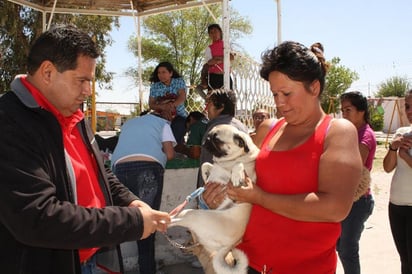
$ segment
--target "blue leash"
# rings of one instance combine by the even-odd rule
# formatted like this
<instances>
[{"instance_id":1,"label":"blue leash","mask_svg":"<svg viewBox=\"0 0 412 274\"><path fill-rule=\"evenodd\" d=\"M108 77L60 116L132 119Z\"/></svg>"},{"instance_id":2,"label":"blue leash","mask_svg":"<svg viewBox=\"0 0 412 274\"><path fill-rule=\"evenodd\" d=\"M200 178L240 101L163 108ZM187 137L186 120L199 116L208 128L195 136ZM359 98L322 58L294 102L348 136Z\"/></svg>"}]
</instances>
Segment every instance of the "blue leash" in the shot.
<instances>
[{"instance_id":1,"label":"blue leash","mask_svg":"<svg viewBox=\"0 0 412 274\"><path fill-rule=\"evenodd\" d=\"M199 187L185 198L184 202L179 205L170 212L169 215L173 217L180 213L186 205L194 199L200 196L204 191L205 190L204 187Z\"/></svg>"}]
</instances>

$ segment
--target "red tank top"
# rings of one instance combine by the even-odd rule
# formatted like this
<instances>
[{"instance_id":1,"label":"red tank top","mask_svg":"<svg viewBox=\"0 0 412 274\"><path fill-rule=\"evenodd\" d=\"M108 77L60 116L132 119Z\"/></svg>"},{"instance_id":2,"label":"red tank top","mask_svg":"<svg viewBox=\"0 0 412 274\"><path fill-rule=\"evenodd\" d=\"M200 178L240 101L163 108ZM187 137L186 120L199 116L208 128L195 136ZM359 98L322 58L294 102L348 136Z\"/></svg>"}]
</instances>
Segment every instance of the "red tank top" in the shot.
<instances>
[{"instance_id":1,"label":"red tank top","mask_svg":"<svg viewBox=\"0 0 412 274\"><path fill-rule=\"evenodd\" d=\"M243 241L239 246L247 255L249 259L249 265L259 272L266 268L268 274L294 274L298 273L317 274L335 273L337 260L335 248L336 242L340 234L340 223L314 222L297 221L272 212L257 205L253 205L249 222L244 235ZM314 192L318 190L318 167L323 148L324 141L331 117L326 116L309 139L302 145L287 151L272 151L268 146L270 139L279 129L285 123L284 119L280 120L269 133L264 142L256 161L257 183L263 190L270 193L291 194Z\"/></svg>"},{"instance_id":2,"label":"red tank top","mask_svg":"<svg viewBox=\"0 0 412 274\"><path fill-rule=\"evenodd\" d=\"M224 47L223 40L218 40L209 45L211 51L212 57L219 57L224 55ZM210 68L209 69L209 73L213 73L222 74L224 69L224 65L223 63L219 63L208 67Z\"/></svg>"}]
</instances>

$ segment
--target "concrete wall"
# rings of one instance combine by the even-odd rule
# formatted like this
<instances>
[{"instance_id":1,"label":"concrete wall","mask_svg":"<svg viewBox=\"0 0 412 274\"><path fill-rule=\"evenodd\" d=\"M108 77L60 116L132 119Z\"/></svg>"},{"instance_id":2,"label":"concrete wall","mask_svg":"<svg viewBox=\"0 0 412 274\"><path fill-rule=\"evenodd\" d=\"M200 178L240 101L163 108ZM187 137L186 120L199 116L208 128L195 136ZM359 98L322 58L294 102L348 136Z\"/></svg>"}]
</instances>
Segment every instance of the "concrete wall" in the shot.
<instances>
[{"instance_id":1,"label":"concrete wall","mask_svg":"<svg viewBox=\"0 0 412 274\"><path fill-rule=\"evenodd\" d=\"M161 209L163 211L169 212L184 201L187 195L193 192L196 188L198 168L183 168L181 169L166 169L165 173ZM156 233L156 260L159 266L177 264L175 263L189 262L193 260L193 256L184 252L170 243L162 233ZM136 242L128 242L121 245L125 267L125 271L137 271L137 249ZM169 238L181 244L184 244L190 240L190 235L186 228L179 227L175 227L168 230L167 234ZM195 208L195 202L193 201L185 208Z\"/></svg>"}]
</instances>

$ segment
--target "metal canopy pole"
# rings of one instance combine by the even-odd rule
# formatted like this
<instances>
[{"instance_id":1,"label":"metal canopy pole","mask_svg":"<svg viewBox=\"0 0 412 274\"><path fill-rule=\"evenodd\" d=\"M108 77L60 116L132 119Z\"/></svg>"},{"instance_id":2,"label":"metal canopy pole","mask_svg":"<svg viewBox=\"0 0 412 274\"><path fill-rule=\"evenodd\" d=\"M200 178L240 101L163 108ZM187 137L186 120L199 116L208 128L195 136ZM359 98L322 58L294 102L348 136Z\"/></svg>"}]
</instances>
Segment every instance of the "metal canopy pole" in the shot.
<instances>
[{"instance_id":1,"label":"metal canopy pole","mask_svg":"<svg viewBox=\"0 0 412 274\"><path fill-rule=\"evenodd\" d=\"M130 3L133 13L133 19L134 19L137 36L138 56L138 80L139 100L139 109L141 113L143 110L143 87L142 74L143 76L142 64L141 59L142 61L142 47L141 43L142 39L141 34L141 19L139 15L136 18L135 14L135 10L133 6L133 1L131 0Z\"/></svg>"},{"instance_id":2,"label":"metal canopy pole","mask_svg":"<svg viewBox=\"0 0 412 274\"><path fill-rule=\"evenodd\" d=\"M277 42L278 46L282 41L281 34L281 4L281 0L275 0L277 4Z\"/></svg>"},{"instance_id":3,"label":"metal canopy pole","mask_svg":"<svg viewBox=\"0 0 412 274\"><path fill-rule=\"evenodd\" d=\"M143 74L142 65L142 46L141 27L141 19L138 15L137 19L137 23L138 43L138 65L139 85L139 102L140 112L143 112L143 83L142 78Z\"/></svg>"},{"instance_id":4,"label":"metal canopy pole","mask_svg":"<svg viewBox=\"0 0 412 274\"><path fill-rule=\"evenodd\" d=\"M57 0L55 0L53 4L53 7L51 12L50 15L49 21L47 26L47 30L49 30L51 25L52 21L55 11L57 3Z\"/></svg>"},{"instance_id":5,"label":"metal canopy pole","mask_svg":"<svg viewBox=\"0 0 412 274\"><path fill-rule=\"evenodd\" d=\"M222 1L223 21L223 30L224 52L224 88L226 89L230 89L230 35L229 31L230 15L228 0L224 0Z\"/></svg>"},{"instance_id":6,"label":"metal canopy pole","mask_svg":"<svg viewBox=\"0 0 412 274\"><path fill-rule=\"evenodd\" d=\"M40 11L42 14L42 32L45 32L47 30L47 26L46 21L47 21L46 12L44 11Z\"/></svg>"}]
</instances>

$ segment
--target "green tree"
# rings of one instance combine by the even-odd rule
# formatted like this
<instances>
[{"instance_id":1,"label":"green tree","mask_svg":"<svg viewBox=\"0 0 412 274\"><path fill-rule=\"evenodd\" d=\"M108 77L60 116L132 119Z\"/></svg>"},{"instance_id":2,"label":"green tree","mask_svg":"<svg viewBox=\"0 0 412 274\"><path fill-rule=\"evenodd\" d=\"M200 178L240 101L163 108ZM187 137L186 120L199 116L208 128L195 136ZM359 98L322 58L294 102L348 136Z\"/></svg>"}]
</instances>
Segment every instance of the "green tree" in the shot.
<instances>
[{"instance_id":1,"label":"green tree","mask_svg":"<svg viewBox=\"0 0 412 274\"><path fill-rule=\"evenodd\" d=\"M355 72L344 66L340 64L340 57L334 57L330 62L330 67L326 77L325 88L321 98L321 104L324 111L328 113L333 113L337 111L340 103L338 97L344 92L351 86L353 82L359 79L359 75Z\"/></svg>"},{"instance_id":2,"label":"green tree","mask_svg":"<svg viewBox=\"0 0 412 274\"><path fill-rule=\"evenodd\" d=\"M389 97L393 96L398 97L404 97L407 90L410 89L411 85L406 76L404 77L394 76L379 84L378 87L378 92L376 93L376 97Z\"/></svg>"},{"instance_id":3,"label":"green tree","mask_svg":"<svg viewBox=\"0 0 412 274\"><path fill-rule=\"evenodd\" d=\"M42 14L30 8L15 4L8 1L0 1L0 93L6 92L9 88L11 82L16 75L26 73L25 63L31 42L37 38L42 32ZM112 88L110 84L113 77L112 73L106 72L105 67L106 59L104 53L105 47L112 44L112 39L109 34L113 27L119 27L118 18L114 17L100 16L85 16L69 14L55 14L53 17L53 24L62 23L73 24L87 32L96 39L96 42L102 53L101 59L99 58L96 70L96 78L100 86L104 85L108 89Z\"/></svg>"},{"instance_id":4,"label":"green tree","mask_svg":"<svg viewBox=\"0 0 412 274\"><path fill-rule=\"evenodd\" d=\"M145 18L142 25L144 29L144 38L142 38L142 63L145 63L142 79L146 84L155 66L162 61L170 61L174 66L191 85L197 84L200 80L200 71L204 61L204 50L210 43L207 32L207 27L210 23L214 23L214 19L204 7L176 11L152 16ZM232 49L242 50L234 43L238 38L251 33L252 29L250 22L246 19L241 17L238 12L231 10L230 31L232 45ZM137 57L137 40L133 36L129 41L129 47ZM215 16L222 14L220 4L208 6ZM128 70L128 75L133 76L137 82L139 81L136 67Z\"/></svg>"}]
</instances>

